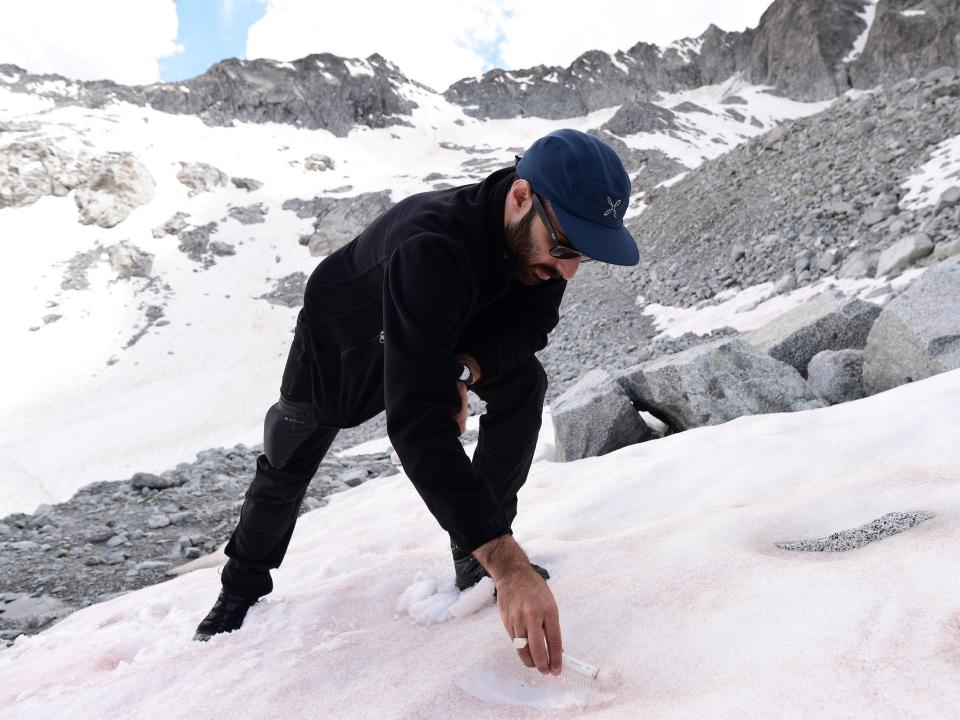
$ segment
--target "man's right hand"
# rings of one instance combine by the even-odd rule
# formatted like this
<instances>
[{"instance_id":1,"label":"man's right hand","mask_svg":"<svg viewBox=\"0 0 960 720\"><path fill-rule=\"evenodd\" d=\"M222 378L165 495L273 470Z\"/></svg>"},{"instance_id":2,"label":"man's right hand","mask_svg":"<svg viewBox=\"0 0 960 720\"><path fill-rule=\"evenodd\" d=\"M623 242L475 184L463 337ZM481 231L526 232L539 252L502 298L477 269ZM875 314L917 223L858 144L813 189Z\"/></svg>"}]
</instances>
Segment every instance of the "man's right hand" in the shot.
<instances>
[{"instance_id":1,"label":"man's right hand","mask_svg":"<svg viewBox=\"0 0 960 720\"><path fill-rule=\"evenodd\" d=\"M474 550L474 554L491 575L497 588L497 602L503 624L510 638L525 637L528 641L527 646L517 651L522 663L528 667L536 667L541 673L559 675L562 667L562 642L559 621L559 611L551 591L541 576L530 566L528 558L511 535L503 535Z\"/></svg>"}]
</instances>

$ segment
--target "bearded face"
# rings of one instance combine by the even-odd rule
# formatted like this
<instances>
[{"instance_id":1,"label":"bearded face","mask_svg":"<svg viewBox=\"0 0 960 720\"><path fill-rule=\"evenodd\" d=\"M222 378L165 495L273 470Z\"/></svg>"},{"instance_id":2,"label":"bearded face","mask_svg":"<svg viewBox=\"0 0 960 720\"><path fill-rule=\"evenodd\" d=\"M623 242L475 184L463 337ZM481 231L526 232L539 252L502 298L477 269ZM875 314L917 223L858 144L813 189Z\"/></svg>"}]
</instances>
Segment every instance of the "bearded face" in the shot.
<instances>
[{"instance_id":1,"label":"bearded face","mask_svg":"<svg viewBox=\"0 0 960 720\"><path fill-rule=\"evenodd\" d=\"M563 276L550 262L554 260L544 249L544 240L538 240L534 233L535 210L532 205L530 209L518 223L508 224L505 229L506 249L514 277L523 284L532 285L540 284L549 279L557 279Z\"/></svg>"}]
</instances>

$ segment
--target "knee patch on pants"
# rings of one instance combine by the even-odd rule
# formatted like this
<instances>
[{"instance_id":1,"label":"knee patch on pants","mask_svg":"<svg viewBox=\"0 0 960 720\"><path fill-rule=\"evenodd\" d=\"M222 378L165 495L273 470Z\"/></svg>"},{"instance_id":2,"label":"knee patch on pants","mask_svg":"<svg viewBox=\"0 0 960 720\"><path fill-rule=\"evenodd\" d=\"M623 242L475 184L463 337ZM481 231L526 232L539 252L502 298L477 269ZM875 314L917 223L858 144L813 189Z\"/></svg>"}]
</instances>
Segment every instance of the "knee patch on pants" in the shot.
<instances>
[{"instance_id":1,"label":"knee patch on pants","mask_svg":"<svg viewBox=\"0 0 960 720\"><path fill-rule=\"evenodd\" d=\"M287 464L295 452L313 433L318 427L313 410L312 403L293 402L285 399L281 396L280 400L268 409L264 423L264 452L270 465L278 469Z\"/></svg>"}]
</instances>

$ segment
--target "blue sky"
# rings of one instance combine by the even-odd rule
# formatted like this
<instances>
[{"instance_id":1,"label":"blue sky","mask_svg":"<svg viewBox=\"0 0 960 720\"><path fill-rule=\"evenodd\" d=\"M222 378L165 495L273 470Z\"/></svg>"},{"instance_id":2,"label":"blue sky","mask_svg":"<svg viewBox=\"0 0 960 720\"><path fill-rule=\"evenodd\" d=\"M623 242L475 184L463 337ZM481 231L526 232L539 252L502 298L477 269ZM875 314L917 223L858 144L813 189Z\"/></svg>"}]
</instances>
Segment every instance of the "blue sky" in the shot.
<instances>
[{"instance_id":1,"label":"blue sky","mask_svg":"<svg viewBox=\"0 0 960 720\"><path fill-rule=\"evenodd\" d=\"M216 62L229 57L244 58L246 53L247 33L250 25L263 17L267 8L266 3L259 0L175 0L179 24L177 43L185 49L181 52L159 60L160 81L175 82L200 75Z\"/></svg>"}]
</instances>

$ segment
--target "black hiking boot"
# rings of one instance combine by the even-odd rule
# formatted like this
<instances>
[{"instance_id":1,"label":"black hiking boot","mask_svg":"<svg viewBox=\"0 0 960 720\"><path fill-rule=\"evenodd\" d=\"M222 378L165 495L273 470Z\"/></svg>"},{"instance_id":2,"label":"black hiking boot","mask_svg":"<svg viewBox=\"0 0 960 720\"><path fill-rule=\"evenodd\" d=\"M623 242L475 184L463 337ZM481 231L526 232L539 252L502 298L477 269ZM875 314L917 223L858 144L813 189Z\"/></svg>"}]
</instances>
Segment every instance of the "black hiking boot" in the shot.
<instances>
[{"instance_id":1,"label":"black hiking boot","mask_svg":"<svg viewBox=\"0 0 960 720\"><path fill-rule=\"evenodd\" d=\"M247 612L258 600L230 594L224 589L220 593L218 598L210 611L198 626L193 639L199 641L206 641L216 634L233 631L241 627Z\"/></svg>"}]
</instances>

